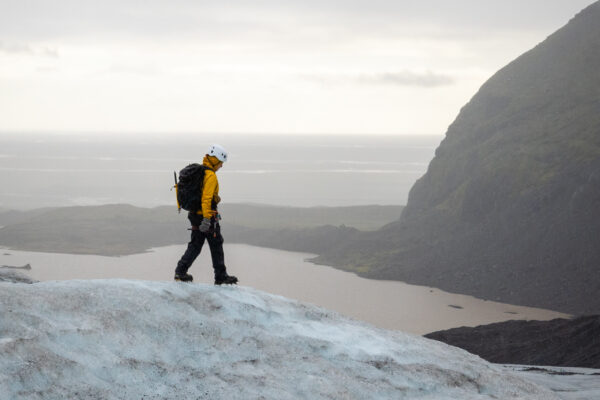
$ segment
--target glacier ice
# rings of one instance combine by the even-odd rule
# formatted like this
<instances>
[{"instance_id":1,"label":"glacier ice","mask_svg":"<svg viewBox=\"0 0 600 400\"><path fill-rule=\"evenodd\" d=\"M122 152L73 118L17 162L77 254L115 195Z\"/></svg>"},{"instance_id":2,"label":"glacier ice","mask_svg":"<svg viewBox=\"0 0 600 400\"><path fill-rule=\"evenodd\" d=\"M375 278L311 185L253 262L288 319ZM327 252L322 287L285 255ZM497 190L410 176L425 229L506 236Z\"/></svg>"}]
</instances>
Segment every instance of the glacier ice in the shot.
<instances>
[{"instance_id":1,"label":"glacier ice","mask_svg":"<svg viewBox=\"0 0 600 400\"><path fill-rule=\"evenodd\" d=\"M557 399L553 393L464 351L438 342L400 332L378 329L327 310L245 287L218 287L200 284L122 280L48 281L30 284L0 282L0 392L9 398L30 399L63 398L120 399L477 399Z\"/></svg>"}]
</instances>

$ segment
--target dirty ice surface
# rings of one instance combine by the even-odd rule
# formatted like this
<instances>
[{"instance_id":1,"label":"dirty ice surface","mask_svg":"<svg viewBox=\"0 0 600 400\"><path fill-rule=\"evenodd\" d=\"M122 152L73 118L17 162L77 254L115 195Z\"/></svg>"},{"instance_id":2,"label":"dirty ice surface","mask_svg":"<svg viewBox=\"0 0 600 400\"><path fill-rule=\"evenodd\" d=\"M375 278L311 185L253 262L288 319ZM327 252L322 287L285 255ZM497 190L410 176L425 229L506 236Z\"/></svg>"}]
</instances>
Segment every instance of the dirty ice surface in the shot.
<instances>
[{"instance_id":1,"label":"dirty ice surface","mask_svg":"<svg viewBox=\"0 0 600 400\"><path fill-rule=\"evenodd\" d=\"M0 391L6 398L179 399L185 398L236 399L558 399L554 393L464 351L438 342L404 333L378 329L325 310L246 287L222 287L200 284L122 280L46 281L32 284L0 282Z\"/></svg>"},{"instance_id":2,"label":"dirty ice surface","mask_svg":"<svg viewBox=\"0 0 600 400\"><path fill-rule=\"evenodd\" d=\"M569 400L596 400L600 399L600 369L545 366L505 365L505 369L514 372L528 380L539 384L550 389L558 395L560 399Z\"/></svg>"}]
</instances>

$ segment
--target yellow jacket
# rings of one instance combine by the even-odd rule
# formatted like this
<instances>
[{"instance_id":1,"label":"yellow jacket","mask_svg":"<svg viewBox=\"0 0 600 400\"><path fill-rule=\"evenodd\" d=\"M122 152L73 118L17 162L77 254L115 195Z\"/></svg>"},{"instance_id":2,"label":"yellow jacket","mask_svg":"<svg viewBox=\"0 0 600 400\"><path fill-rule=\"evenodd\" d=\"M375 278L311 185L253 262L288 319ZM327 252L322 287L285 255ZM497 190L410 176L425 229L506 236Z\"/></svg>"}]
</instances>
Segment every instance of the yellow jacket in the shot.
<instances>
[{"instance_id":1,"label":"yellow jacket","mask_svg":"<svg viewBox=\"0 0 600 400\"><path fill-rule=\"evenodd\" d=\"M216 206L220 201L219 192L219 186L216 174L214 171L214 167L220 162L216 157L206 155L203 161L203 165L211 169L206 169L203 183L202 204L202 209L196 212L206 218L210 218L215 214ZM215 205L213 210L213 204Z\"/></svg>"}]
</instances>

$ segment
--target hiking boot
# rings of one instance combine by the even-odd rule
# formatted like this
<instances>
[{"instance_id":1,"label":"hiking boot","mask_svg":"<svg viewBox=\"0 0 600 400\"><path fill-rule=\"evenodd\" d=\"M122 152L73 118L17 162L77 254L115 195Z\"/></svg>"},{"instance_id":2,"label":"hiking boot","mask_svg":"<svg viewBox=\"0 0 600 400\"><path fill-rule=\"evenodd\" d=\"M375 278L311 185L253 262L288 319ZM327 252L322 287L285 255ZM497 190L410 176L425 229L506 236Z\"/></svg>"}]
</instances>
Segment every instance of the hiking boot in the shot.
<instances>
[{"instance_id":1,"label":"hiking boot","mask_svg":"<svg viewBox=\"0 0 600 400\"><path fill-rule=\"evenodd\" d=\"M192 282L193 280L193 276L189 274L185 273L181 274L182 273L175 273L174 279L175 281L188 282Z\"/></svg>"},{"instance_id":2,"label":"hiking boot","mask_svg":"<svg viewBox=\"0 0 600 400\"><path fill-rule=\"evenodd\" d=\"M224 276L215 277L215 285L230 284L237 284L238 280L236 276L222 275Z\"/></svg>"}]
</instances>

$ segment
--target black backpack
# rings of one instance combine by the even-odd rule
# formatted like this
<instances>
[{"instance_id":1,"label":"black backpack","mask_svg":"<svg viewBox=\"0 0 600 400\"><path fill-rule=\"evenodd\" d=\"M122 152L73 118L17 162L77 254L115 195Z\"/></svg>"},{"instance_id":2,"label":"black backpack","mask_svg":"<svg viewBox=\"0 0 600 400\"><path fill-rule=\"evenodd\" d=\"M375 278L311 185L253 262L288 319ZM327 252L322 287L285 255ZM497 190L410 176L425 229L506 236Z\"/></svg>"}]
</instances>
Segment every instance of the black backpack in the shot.
<instances>
[{"instance_id":1,"label":"black backpack","mask_svg":"<svg viewBox=\"0 0 600 400\"><path fill-rule=\"evenodd\" d=\"M175 189L179 212L182 208L187 211L194 212L201 210L202 206L202 193L205 171L210 168L200 164L194 163L188 165L180 171L178 181L176 172L174 172L175 180Z\"/></svg>"}]
</instances>

